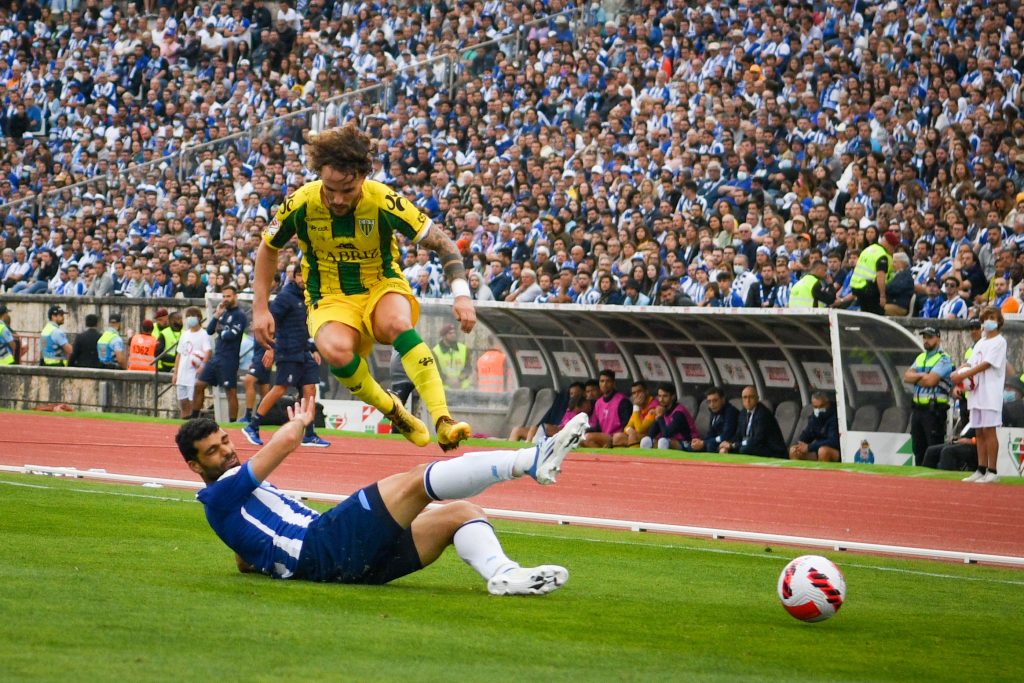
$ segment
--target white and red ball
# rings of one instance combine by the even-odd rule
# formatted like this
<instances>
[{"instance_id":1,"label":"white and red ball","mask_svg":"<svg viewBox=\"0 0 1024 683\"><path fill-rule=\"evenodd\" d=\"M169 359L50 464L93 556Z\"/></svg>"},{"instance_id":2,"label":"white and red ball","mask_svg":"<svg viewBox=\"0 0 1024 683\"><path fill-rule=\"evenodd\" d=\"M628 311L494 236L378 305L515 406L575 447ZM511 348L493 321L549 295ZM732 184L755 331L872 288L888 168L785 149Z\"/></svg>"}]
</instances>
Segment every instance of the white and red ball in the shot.
<instances>
[{"instance_id":1,"label":"white and red ball","mask_svg":"<svg viewBox=\"0 0 1024 683\"><path fill-rule=\"evenodd\" d=\"M785 610L796 619L808 622L822 621L833 616L844 603L846 595L846 585L844 576L837 566L827 558L813 555L806 555L795 558L787 565L779 576L777 589L779 598Z\"/></svg>"}]
</instances>

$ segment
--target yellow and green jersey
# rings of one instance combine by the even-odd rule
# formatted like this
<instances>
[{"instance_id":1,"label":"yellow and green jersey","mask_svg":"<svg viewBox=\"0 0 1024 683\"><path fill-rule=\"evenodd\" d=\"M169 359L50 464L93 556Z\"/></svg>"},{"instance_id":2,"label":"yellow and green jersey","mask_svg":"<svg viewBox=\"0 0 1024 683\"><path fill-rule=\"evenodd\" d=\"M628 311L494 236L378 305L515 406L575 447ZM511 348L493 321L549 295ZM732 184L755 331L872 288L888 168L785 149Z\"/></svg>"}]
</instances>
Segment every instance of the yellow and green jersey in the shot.
<instances>
[{"instance_id":1,"label":"yellow and green jersey","mask_svg":"<svg viewBox=\"0 0 1024 683\"><path fill-rule=\"evenodd\" d=\"M382 183L368 179L363 182L361 198L352 212L343 216L333 216L321 199L321 180L307 183L287 198L263 233L264 243L276 250L284 247L293 236L298 239L303 253L302 267L308 301L313 304L325 296L336 294L352 295L365 293L375 284L385 278L403 278L396 232L415 242L425 235L432 221L410 201Z\"/></svg>"}]
</instances>

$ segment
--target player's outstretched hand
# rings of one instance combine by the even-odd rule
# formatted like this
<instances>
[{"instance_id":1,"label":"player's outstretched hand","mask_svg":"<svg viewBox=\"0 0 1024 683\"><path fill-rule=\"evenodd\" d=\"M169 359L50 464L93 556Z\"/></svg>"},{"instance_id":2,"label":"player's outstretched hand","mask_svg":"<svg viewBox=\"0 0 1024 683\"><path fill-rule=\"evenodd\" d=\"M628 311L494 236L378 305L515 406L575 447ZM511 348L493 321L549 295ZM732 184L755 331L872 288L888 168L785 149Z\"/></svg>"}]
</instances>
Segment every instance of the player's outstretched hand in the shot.
<instances>
[{"instance_id":1,"label":"player's outstretched hand","mask_svg":"<svg viewBox=\"0 0 1024 683\"><path fill-rule=\"evenodd\" d=\"M315 397L302 397L298 403L286 409L289 420L299 419L303 422L304 426L308 426L314 422L316 411Z\"/></svg>"},{"instance_id":2,"label":"player's outstretched hand","mask_svg":"<svg viewBox=\"0 0 1024 683\"><path fill-rule=\"evenodd\" d=\"M461 330L465 333L471 332L476 322L476 316L474 306L471 298L464 296L455 297L453 308L454 317L459 321Z\"/></svg>"}]
</instances>

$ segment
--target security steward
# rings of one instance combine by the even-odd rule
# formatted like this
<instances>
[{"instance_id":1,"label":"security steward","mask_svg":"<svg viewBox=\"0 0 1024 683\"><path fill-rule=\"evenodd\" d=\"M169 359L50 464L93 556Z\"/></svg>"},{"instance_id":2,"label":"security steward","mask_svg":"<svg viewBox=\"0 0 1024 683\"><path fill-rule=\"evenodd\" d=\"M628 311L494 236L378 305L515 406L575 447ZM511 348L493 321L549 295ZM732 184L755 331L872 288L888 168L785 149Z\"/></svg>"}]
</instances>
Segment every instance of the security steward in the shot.
<instances>
[{"instance_id":1,"label":"security steward","mask_svg":"<svg viewBox=\"0 0 1024 683\"><path fill-rule=\"evenodd\" d=\"M469 362L469 353L466 345L457 341L455 325L447 324L441 329L441 339L432 350L438 364L438 369L446 386L455 389L468 389L471 385L472 366Z\"/></svg>"},{"instance_id":2,"label":"security steward","mask_svg":"<svg viewBox=\"0 0 1024 683\"><path fill-rule=\"evenodd\" d=\"M157 367L160 372L172 372L175 364L178 343L182 334L183 321L180 311L174 311L167 316L168 324L160 327L158 333L156 324L154 327L154 336L158 339L157 353L158 359Z\"/></svg>"},{"instance_id":3,"label":"security steward","mask_svg":"<svg viewBox=\"0 0 1024 683\"><path fill-rule=\"evenodd\" d=\"M827 283L827 263L821 259L805 264L805 274L791 289L788 307L793 308L827 308L835 302L835 290Z\"/></svg>"},{"instance_id":4,"label":"security steward","mask_svg":"<svg viewBox=\"0 0 1024 683\"><path fill-rule=\"evenodd\" d=\"M156 368L154 360L156 358L157 340L153 335L154 323L149 320L143 320L141 327L141 331L132 337L129 344L129 353L127 370L134 371L156 373Z\"/></svg>"},{"instance_id":5,"label":"security steward","mask_svg":"<svg viewBox=\"0 0 1024 683\"><path fill-rule=\"evenodd\" d=\"M885 286L894 276L891 256L901 240L899 234L894 231L887 231L877 243L870 245L862 251L858 258L850 284L851 288L857 299L861 311L884 315L885 299Z\"/></svg>"},{"instance_id":6,"label":"security steward","mask_svg":"<svg viewBox=\"0 0 1024 683\"><path fill-rule=\"evenodd\" d=\"M97 341L97 355L103 367L107 369L126 369L128 361L125 344L120 334L122 319L121 314L116 312L109 315L108 326Z\"/></svg>"},{"instance_id":7,"label":"security steward","mask_svg":"<svg viewBox=\"0 0 1024 683\"><path fill-rule=\"evenodd\" d=\"M926 327L920 332L925 350L917 356L912 366L905 371L903 380L913 386L913 409L910 425L915 465L923 465L925 453L928 447L943 443L945 439L947 415L952 387L950 376L954 368L951 358L940 347L941 341L939 333L934 327Z\"/></svg>"},{"instance_id":8,"label":"security steward","mask_svg":"<svg viewBox=\"0 0 1024 683\"><path fill-rule=\"evenodd\" d=\"M10 326L11 318L9 310L5 304L0 303L0 365L13 365L17 363L19 357L20 343L19 337L13 331Z\"/></svg>"},{"instance_id":9,"label":"security steward","mask_svg":"<svg viewBox=\"0 0 1024 683\"><path fill-rule=\"evenodd\" d=\"M41 364L45 366L66 366L72 351L72 347L65 333L61 328L65 320L65 311L58 305L52 305L48 311L48 321L42 330L40 335L42 348Z\"/></svg>"}]
</instances>

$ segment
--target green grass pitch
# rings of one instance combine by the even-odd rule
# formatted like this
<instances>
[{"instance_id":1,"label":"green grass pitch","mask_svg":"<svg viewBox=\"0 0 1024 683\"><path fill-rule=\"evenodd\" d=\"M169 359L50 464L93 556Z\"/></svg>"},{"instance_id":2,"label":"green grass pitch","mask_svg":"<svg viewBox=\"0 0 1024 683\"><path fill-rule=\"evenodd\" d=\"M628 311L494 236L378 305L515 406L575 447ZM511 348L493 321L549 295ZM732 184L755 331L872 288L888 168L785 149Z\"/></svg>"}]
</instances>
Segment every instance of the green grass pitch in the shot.
<instances>
[{"instance_id":1,"label":"green grass pitch","mask_svg":"<svg viewBox=\"0 0 1024 683\"><path fill-rule=\"evenodd\" d=\"M111 485L38 476L0 475L0 680L130 680L421 681L680 680L860 681L1019 680L1024 667L1016 650L1024 638L1024 574L1018 570L829 553L845 572L849 588L847 603L833 620L808 625L790 618L777 603L774 584L785 562L804 550L580 528L496 522L508 554L524 563L558 562L570 567L571 579L564 589L543 598L497 598L487 595L483 582L449 550L434 567L381 588L277 581L236 573L231 554L208 528L192 492Z\"/></svg>"}]
</instances>

